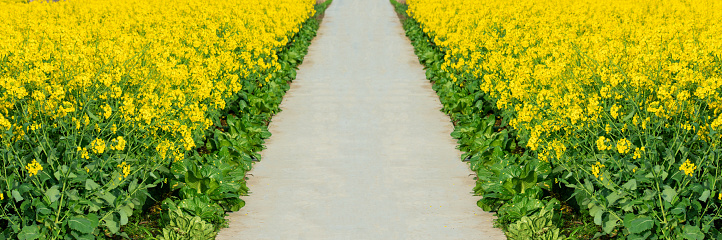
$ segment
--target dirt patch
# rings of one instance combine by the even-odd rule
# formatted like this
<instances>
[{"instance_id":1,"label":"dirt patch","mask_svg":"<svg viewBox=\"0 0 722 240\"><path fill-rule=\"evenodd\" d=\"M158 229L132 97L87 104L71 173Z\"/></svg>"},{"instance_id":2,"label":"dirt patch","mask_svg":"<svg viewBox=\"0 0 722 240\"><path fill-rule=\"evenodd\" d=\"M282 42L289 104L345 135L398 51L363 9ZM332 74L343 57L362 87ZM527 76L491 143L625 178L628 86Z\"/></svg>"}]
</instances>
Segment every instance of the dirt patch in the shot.
<instances>
[{"instance_id":1,"label":"dirt patch","mask_svg":"<svg viewBox=\"0 0 722 240\"><path fill-rule=\"evenodd\" d=\"M405 12L406 11L405 0L391 0L391 2L394 7L396 14L400 21L403 26L408 16Z\"/></svg>"}]
</instances>

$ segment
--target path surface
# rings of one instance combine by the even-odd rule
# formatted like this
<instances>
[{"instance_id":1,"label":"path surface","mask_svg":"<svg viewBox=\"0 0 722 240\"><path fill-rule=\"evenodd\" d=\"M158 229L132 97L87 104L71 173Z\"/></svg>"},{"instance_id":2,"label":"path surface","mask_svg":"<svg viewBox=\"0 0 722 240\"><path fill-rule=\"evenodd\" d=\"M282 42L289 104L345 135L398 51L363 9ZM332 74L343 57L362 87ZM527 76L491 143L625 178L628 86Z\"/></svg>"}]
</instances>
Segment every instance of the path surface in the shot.
<instances>
[{"instance_id":1,"label":"path surface","mask_svg":"<svg viewBox=\"0 0 722 240\"><path fill-rule=\"evenodd\" d=\"M230 214L230 227L222 230L217 239L505 239L500 230L492 227L492 214L484 212L476 206L477 197L470 195L474 181L467 166L459 160L460 152L455 149L456 143L449 135L453 128L448 117L439 111L441 107L437 96L431 88L391 5L387 0L335 0L327 11L318 35L310 47L309 52L281 106L283 110L273 118L270 128L273 135L267 143L268 149L262 152L263 160L255 166L249 177L250 196L244 198L246 206L239 211Z\"/></svg>"}]
</instances>

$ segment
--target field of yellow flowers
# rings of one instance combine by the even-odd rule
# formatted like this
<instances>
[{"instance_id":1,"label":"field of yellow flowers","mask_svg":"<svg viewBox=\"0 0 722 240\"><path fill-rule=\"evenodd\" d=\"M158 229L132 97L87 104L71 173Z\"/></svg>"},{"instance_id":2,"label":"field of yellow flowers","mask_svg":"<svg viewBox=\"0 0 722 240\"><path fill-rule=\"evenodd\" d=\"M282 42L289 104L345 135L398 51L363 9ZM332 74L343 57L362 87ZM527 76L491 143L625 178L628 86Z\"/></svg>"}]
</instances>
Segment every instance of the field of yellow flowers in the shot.
<instances>
[{"instance_id":1,"label":"field of yellow flowers","mask_svg":"<svg viewBox=\"0 0 722 240\"><path fill-rule=\"evenodd\" d=\"M411 19L404 24L420 59L428 67L427 77L432 80L446 110L457 124L454 137L458 138L464 157L480 177L475 191L484 197L478 205L487 210L498 211L498 222L511 239L561 239L560 206L589 216L599 228L599 235L624 239L688 239L719 238L722 225L722 176L721 161L722 102L722 4L709 0L574 1L428 0L407 0L408 5L398 5Z\"/></svg>"},{"instance_id":2,"label":"field of yellow flowers","mask_svg":"<svg viewBox=\"0 0 722 240\"><path fill-rule=\"evenodd\" d=\"M244 177L263 146L263 139L270 136L265 124L278 109L281 97L296 74L294 68L300 62L318 24L309 24L317 10L313 0L149 1L104 1L77 0L54 2L0 1L0 149L0 239L54 239L70 236L79 239L93 239L97 236L125 235L122 230L131 217L162 208L161 231L157 233L163 239L205 239L213 236L224 223L224 211L237 211L244 203L237 197L246 193Z\"/></svg>"}]
</instances>

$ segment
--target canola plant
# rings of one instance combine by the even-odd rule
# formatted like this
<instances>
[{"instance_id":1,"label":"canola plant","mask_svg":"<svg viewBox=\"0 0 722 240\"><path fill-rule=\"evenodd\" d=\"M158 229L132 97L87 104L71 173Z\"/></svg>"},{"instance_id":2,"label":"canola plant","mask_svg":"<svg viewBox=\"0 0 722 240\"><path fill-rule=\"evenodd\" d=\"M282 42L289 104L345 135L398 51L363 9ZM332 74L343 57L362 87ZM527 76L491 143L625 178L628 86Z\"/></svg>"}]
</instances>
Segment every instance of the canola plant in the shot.
<instances>
[{"instance_id":1,"label":"canola plant","mask_svg":"<svg viewBox=\"0 0 722 240\"><path fill-rule=\"evenodd\" d=\"M429 67L440 74L434 79L441 96L467 96L484 95L483 100L490 103L516 133L521 147L545 166L534 171L544 191L531 198L548 198L561 188L572 188L580 211L590 214L606 234L636 238L656 237L670 239L719 236L720 202L722 195L720 164L722 121L722 16L722 3L707 0L675 1L644 0L580 1L422 0L408 0L407 14L415 20L432 45L444 55L441 64ZM495 203L480 201L480 205L496 209L504 203L514 206L516 200L506 199ZM481 192L507 193L496 186L480 183ZM518 216L504 219L513 222L520 220ZM491 175L507 174L491 169ZM502 160L487 160L489 166Z\"/></svg>"},{"instance_id":2,"label":"canola plant","mask_svg":"<svg viewBox=\"0 0 722 240\"><path fill-rule=\"evenodd\" d=\"M268 108L262 97L281 88L291 67L279 59L279 52L292 44L307 20L315 14L314 0L150 1L108 1L75 0L71 1L0 1L0 142L0 238L53 239L71 236L82 239L113 235L135 215L141 214L151 189L169 188L181 192L176 203L164 203L163 207L186 209L185 212L172 211L176 219L183 219L193 207L206 209L187 217L189 226L169 225L176 228L194 227L213 235L223 221L223 211L237 210L243 204L237 196L246 190L242 178L256 149L235 148L234 159L249 158L245 164L229 157L211 161L207 149L211 146L206 139L215 128L221 129L221 112L231 105L238 107L238 99ZM249 122L260 122L241 108L228 122L239 119L232 127L243 128L241 134L233 129L233 137L262 141L257 133L263 132L262 127L251 127ZM176 231L165 229L166 238L175 236ZM253 142L253 146L260 149L260 143ZM220 173L208 172L217 168Z\"/></svg>"}]
</instances>

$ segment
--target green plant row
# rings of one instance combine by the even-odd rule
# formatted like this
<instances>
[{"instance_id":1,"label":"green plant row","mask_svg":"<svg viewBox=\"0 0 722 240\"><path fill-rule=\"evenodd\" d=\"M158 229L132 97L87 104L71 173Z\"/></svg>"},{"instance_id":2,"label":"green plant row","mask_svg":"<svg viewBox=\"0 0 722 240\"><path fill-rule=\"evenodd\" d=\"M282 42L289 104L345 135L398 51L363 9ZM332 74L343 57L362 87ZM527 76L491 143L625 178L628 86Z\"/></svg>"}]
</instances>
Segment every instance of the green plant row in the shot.
<instances>
[{"instance_id":1,"label":"green plant row","mask_svg":"<svg viewBox=\"0 0 722 240\"><path fill-rule=\"evenodd\" d=\"M277 53L282 69L275 73L269 82L260 87L251 85L235 95L233 100L221 114L214 119L214 128L207 131L204 144L188 158L173 163L170 169L169 183L157 190L168 197L159 202L151 203L145 211L154 211L152 207L160 205L160 217L154 220L159 222L155 229L145 229L141 232L135 229L138 239L152 239L155 231L159 234L157 239L213 239L221 228L227 227L226 212L237 211L246 204L240 197L246 195L249 190L245 180L246 172L251 170L253 163L261 160L260 150L265 149L264 140L272 136L267 127L273 115L281 110L279 106L285 93L290 87L289 83L296 77L297 68L302 62L319 27L323 13L332 1L330 0L315 6L316 14L305 22L289 44ZM138 224L144 219L138 218Z\"/></svg>"},{"instance_id":2,"label":"green plant row","mask_svg":"<svg viewBox=\"0 0 722 240\"><path fill-rule=\"evenodd\" d=\"M572 194L551 177L552 167L549 163L538 159L517 141L517 132L508 126L512 115L499 110L496 106L496 102L483 92L471 86L461 87L453 82L447 73L441 70L441 66L444 61L444 53L423 30L418 22L407 14L407 5L390 0L400 18L406 33L412 44L421 64L425 67L427 79L433 83L432 88L436 91L443 106L442 111L449 115L455 127L451 135L459 144L457 148L463 152L461 160L469 163L470 169L476 173L477 177L474 193L483 197L477 202L478 206L486 211L495 211L497 218L495 226L503 229L509 239L566 239L591 238L600 230L566 201L559 201Z\"/></svg>"}]
</instances>

